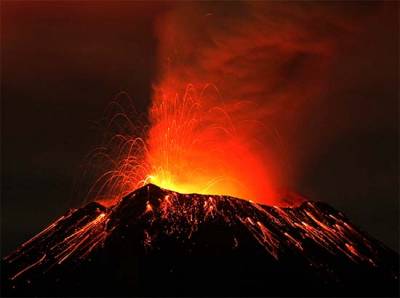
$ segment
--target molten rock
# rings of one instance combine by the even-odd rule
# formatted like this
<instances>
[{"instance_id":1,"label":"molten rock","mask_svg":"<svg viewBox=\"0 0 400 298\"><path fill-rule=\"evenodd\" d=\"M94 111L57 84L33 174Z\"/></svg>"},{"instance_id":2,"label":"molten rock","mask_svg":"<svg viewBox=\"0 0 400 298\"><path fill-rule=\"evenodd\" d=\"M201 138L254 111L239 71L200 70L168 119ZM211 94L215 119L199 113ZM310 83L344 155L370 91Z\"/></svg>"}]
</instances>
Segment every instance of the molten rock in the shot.
<instances>
[{"instance_id":1,"label":"molten rock","mask_svg":"<svg viewBox=\"0 0 400 298\"><path fill-rule=\"evenodd\" d=\"M158 295L169 296L182 295L287 296L322 295L393 296L398 295L398 255L352 225L344 215L323 203L308 201L297 207L283 208L266 206L226 196L186 195L161 189L153 185L148 185L123 198L116 206L106 208L97 203L91 203L79 209L70 211L23 245L2 261L2 294L8 296L151 296Z\"/></svg>"}]
</instances>

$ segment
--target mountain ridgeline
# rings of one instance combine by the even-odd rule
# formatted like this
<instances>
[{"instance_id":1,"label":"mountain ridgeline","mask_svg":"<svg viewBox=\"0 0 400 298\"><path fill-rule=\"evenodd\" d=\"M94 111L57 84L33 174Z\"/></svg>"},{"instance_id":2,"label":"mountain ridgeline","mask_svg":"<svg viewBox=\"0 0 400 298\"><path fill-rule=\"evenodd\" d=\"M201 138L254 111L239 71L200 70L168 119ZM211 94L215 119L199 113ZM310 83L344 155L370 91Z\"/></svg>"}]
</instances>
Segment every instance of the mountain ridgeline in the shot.
<instances>
[{"instance_id":1,"label":"mountain ridgeline","mask_svg":"<svg viewBox=\"0 0 400 298\"><path fill-rule=\"evenodd\" d=\"M94 202L68 212L26 243L2 260L2 295L7 296L243 296L398 296L399 255L357 228L340 212L321 202L306 201L298 206L285 208L261 205L253 202L226 196L187 194L181 194L149 184L131 193L115 205L109 208Z\"/></svg>"}]
</instances>

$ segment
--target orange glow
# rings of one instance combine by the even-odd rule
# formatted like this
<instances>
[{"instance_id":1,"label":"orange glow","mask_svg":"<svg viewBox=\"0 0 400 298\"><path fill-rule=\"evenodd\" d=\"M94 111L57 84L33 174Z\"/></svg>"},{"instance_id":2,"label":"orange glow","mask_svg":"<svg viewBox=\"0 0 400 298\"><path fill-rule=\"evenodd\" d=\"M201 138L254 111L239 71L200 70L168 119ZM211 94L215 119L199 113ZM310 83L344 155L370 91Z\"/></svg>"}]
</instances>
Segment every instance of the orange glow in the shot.
<instances>
[{"instance_id":1,"label":"orange glow","mask_svg":"<svg viewBox=\"0 0 400 298\"><path fill-rule=\"evenodd\" d=\"M107 166L91 191L97 200L117 199L148 183L153 183L163 188L183 193L228 195L271 205L291 205L282 196L282 190L295 189L301 170L318 142L314 142L314 133L310 133L311 121L322 104L321 98L335 49L335 41L329 36L321 35L295 16L301 12L297 11L284 23L274 17L274 13L281 14L281 7L270 4L266 6L250 3L245 5L252 13L235 23L228 17L223 17L223 8L219 17L200 13L202 7L179 5L158 19L155 27L158 40L157 71L148 119L150 126L135 122L136 115L117 108L110 122L119 122L111 141L103 146L112 149L98 152L97 157L105 158Z\"/></svg>"},{"instance_id":2,"label":"orange glow","mask_svg":"<svg viewBox=\"0 0 400 298\"><path fill-rule=\"evenodd\" d=\"M232 121L215 87L209 86L199 90L189 84L183 95L174 90L158 90L155 95L154 102L150 112L151 126L147 140L148 150L146 156L146 161L150 167L150 171L147 181L157 185L163 188L185 193L214 194L229 195L242 198L265 202L273 203L275 198L268 169L256 153L252 150L253 140L245 137Z\"/></svg>"},{"instance_id":3,"label":"orange glow","mask_svg":"<svg viewBox=\"0 0 400 298\"><path fill-rule=\"evenodd\" d=\"M109 105L118 108L112 112L107 126L111 131L111 136L104 145L96 149L89 162L91 164L104 166L89 192L89 196L105 206L110 206L139 187L151 183L167 189L183 193L192 193L216 195L228 195L266 204L289 205L279 198L275 187L277 180L276 172L273 160L268 160L268 148L263 147L260 151L257 138L252 136L255 125L250 118L232 120L230 113L235 106L226 104L214 85L196 86L189 84L184 90L173 88L174 84L162 84L167 87L155 89L152 106L149 113L150 125L146 131L143 124L134 122L135 116L120 101L125 94L120 95Z\"/></svg>"}]
</instances>

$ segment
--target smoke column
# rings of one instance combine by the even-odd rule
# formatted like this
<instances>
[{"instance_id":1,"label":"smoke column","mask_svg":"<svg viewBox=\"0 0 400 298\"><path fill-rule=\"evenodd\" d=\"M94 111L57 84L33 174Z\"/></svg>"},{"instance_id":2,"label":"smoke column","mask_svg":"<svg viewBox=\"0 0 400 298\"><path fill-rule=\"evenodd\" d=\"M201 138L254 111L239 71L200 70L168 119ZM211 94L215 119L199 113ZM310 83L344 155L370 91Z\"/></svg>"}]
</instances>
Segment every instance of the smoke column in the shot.
<instances>
[{"instance_id":1,"label":"smoke column","mask_svg":"<svg viewBox=\"0 0 400 298\"><path fill-rule=\"evenodd\" d=\"M154 82L154 91L148 117L150 124L145 134L116 134L112 139L121 141L112 155L118 157L110 162L115 168L105 173L100 180L103 189L112 188L107 197L121 196L146 183L150 182L165 188L185 193L224 194L268 204L284 205L290 190L299 190L305 173L323 150L340 136L363 130L369 125L391 125L386 118L377 124L373 121L386 109L365 101L360 91L369 92L368 87L383 81L392 81L392 77L378 78L361 70L372 65L368 61L376 49L368 46L368 37L374 36L379 43L381 29L375 29L384 17L392 11L389 5L374 3L367 5L341 5L334 3L273 3L255 2L209 3L200 2L174 4L156 23L158 42L158 75ZM380 58L380 67L388 67L391 55ZM129 120L129 115L120 114L124 120ZM360 106L366 108L360 114Z\"/></svg>"},{"instance_id":2,"label":"smoke column","mask_svg":"<svg viewBox=\"0 0 400 298\"><path fill-rule=\"evenodd\" d=\"M349 14L339 18L328 12L335 5L312 5L292 3L239 3L195 3L179 5L164 16L158 24L160 70L150 113L151 127L148 142L149 148L148 161L154 173L150 180L162 186L186 192L220 193L246 198L269 204L277 203L283 192L293 186L304 162L321 140L307 137L305 126L317 106L323 102L327 79L332 68L338 45L344 42L359 30ZM325 128L324 138L333 133Z\"/></svg>"}]
</instances>

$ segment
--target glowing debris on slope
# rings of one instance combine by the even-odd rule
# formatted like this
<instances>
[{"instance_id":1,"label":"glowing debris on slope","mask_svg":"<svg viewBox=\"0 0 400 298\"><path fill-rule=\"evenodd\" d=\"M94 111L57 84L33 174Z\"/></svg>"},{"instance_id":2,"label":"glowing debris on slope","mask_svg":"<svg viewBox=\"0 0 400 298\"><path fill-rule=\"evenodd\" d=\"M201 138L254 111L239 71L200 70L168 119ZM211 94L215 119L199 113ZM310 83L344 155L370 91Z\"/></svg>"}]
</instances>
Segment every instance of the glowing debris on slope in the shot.
<instances>
[{"instance_id":1,"label":"glowing debris on slope","mask_svg":"<svg viewBox=\"0 0 400 298\"><path fill-rule=\"evenodd\" d=\"M312 254L306 254L311 245L318 248L325 253L346 258L351 262L377 266L377 257L376 244L371 242L339 213L328 208L324 204L309 201L297 207L285 208L266 206L251 202L226 196L214 195L183 194L161 189L153 185L149 185L137 191L146 192L140 196L135 192L126 197L113 207L108 209L96 203L92 203L80 209L73 210L60 218L36 236L22 245L16 252L5 258L5 262L22 264L12 276L12 280L18 279L26 273L39 267L49 270L66 262L78 261L87 258L95 251L102 246L115 229L120 228L119 216L133 216L133 222L140 222L143 229L143 247L146 252L159 248L159 240L169 237L177 241L187 242L194 237L202 225L216 223L224 227L233 227L235 231L241 230L248 231L259 247L277 261L284 252L290 251L295 254L304 255L312 266L321 266ZM233 233L231 249L236 249L245 243L237 239ZM32 253L32 248L43 243L44 250L40 252ZM87 208L91 212L84 212Z\"/></svg>"}]
</instances>

